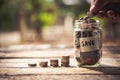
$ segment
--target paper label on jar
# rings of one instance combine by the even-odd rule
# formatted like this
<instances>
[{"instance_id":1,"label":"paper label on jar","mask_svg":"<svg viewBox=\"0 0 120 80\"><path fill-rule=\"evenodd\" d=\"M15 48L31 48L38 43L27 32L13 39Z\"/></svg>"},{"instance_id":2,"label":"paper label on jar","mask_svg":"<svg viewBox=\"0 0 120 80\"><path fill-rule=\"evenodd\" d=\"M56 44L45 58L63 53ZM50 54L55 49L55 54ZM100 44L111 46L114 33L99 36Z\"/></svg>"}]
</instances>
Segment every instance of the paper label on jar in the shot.
<instances>
[{"instance_id":1,"label":"paper label on jar","mask_svg":"<svg viewBox=\"0 0 120 80\"><path fill-rule=\"evenodd\" d=\"M95 37L88 37L80 38L80 48L81 52L88 52L96 50L100 49L99 48L98 40L97 36L93 36Z\"/></svg>"}]
</instances>

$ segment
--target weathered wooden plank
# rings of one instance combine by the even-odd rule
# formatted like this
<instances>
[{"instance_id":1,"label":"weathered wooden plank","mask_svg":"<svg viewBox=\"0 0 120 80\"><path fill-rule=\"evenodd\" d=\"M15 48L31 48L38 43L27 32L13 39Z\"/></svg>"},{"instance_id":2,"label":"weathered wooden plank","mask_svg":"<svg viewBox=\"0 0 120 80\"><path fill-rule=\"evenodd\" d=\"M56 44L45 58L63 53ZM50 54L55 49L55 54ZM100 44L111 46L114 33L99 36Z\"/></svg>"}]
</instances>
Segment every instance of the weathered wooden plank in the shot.
<instances>
[{"instance_id":1,"label":"weathered wooden plank","mask_svg":"<svg viewBox=\"0 0 120 80\"><path fill-rule=\"evenodd\" d=\"M4 75L0 75L0 80L120 80L120 75L18 75L12 76Z\"/></svg>"},{"instance_id":2,"label":"weathered wooden plank","mask_svg":"<svg viewBox=\"0 0 120 80\"><path fill-rule=\"evenodd\" d=\"M28 63L37 63L37 65L39 65L39 62L42 61L48 60L49 62L49 59L1 59L0 62L1 63L0 66L0 75L4 75L5 74L10 75L31 74L39 74L43 75L48 74L52 75L52 74L54 75L59 74L63 75L63 74L67 75L65 74L72 74L70 75L74 74L78 75L81 74L79 75L83 74L81 75L86 74L86 75L90 74L88 75L94 74L98 74L96 75L103 74L120 75L120 59L107 58L103 58L101 62L101 65L100 66L95 68L96 67L92 68L84 68L76 67L76 63L74 59L70 59L70 63L71 67L59 67L55 68L51 67L44 68L37 66L38 67L28 67Z\"/></svg>"},{"instance_id":3,"label":"weathered wooden plank","mask_svg":"<svg viewBox=\"0 0 120 80\"><path fill-rule=\"evenodd\" d=\"M24 51L17 52L5 53L0 53L0 58L11 57L56 57L64 55L71 55L72 54L73 56L74 50L72 49L68 49L70 50L67 49L65 50L40 50L32 51L34 50Z\"/></svg>"},{"instance_id":4,"label":"weathered wooden plank","mask_svg":"<svg viewBox=\"0 0 120 80\"><path fill-rule=\"evenodd\" d=\"M11 58L22 58L20 57L25 58L38 58L49 57L47 58L52 57L57 57L65 55L71 55L69 56L73 57L74 51L74 49L73 48L70 48L66 49L53 49L39 50L30 50L22 51L10 52L4 53L6 52L0 52L0 59L1 59L5 58L3 59L8 58L10 59ZM104 49L103 52L103 56L106 57L110 56L115 57L120 57L120 48L116 49L118 48L114 48L112 49Z\"/></svg>"},{"instance_id":5,"label":"weathered wooden plank","mask_svg":"<svg viewBox=\"0 0 120 80\"><path fill-rule=\"evenodd\" d=\"M48 61L48 65L50 65L50 62L49 64L50 59L54 59L53 58L48 58L44 59L46 58L42 59L43 58L39 59L0 59L0 67L28 67L28 64L32 63L36 63L37 65L37 67L39 67L39 63L42 61ZM101 63L100 67L120 67L120 58L103 58L101 59ZM75 59L73 58L71 58L70 61L70 65L73 66L77 66L77 63ZM59 59L59 67L61 62L60 58L55 58L55 59Z\"/></svg>"},{"instance_id":6,"label":"weathered wooden plank","mask_svg":"<svg viewBox=\"0 0 120 80\"><path fill-rule=\"evenodd\" d=\"M111 49L103 52L104 53L102 59L101 64L99 67L87 68L76 67L76 63L74 59L73 58L73 49L68 49L64 50L59 50L51 51L53 50L33 51L26 51L7 53L0 53L0 80L120 80L120 53L118 48L117 51L113 51L114 50L113 48L111 52ZM56 67L58 68L49 67L45 68L39 67L39 62L47 60L48 61L52 58L59 58L59 60L61 56L65 56L63 55L70 55L72 59L70 59L70 63L71 67ZM37 67L28 67L28 63L37 63Z\"/></svg>"},{"instance_id":7,"label":"weathered wooden plank","mask_svg":"<svg viewBox=\"0 0 120 80\"><path fill-rule=\"evenodd\" d=\"M0 53L0 59L19 59L24 58L22 59L31 58L39 58L37 59L42 58L49 58L53 57L58 58L62 56L68 56L68 55L72 57L74 57L74 53L57 53L59 52L55 53L51 53L47 52L49 53L46 53L42 52L44 53L40 52L35 53L33 52L25 52L27 51L23 52L11 53L7 54L9 53L5 54L7 53ZM103 52L103 57L108 57L119 58L120 57L120 53L108 53L110 52L106 53Z\"/></svg>"},{"instance_id":8,"label":"weathered wooden plank","mask_svg":"<svg viewBox=\"0 0 120 80\"><path fill-rule=\"evenodd\" d=\"M41 75L39 74L44 75L61 75L59 74L64 75L104 75L102 74L107 75L120 75L120 68L116 67L112 67L104 68L106 67L96 68L85 68L71 67L67 68L63 67L54 68L50 67L51 68L0 68L0 75L18 75L31 74L35 74L33 75L37 74Z\"/></svg>"}]
</instances>

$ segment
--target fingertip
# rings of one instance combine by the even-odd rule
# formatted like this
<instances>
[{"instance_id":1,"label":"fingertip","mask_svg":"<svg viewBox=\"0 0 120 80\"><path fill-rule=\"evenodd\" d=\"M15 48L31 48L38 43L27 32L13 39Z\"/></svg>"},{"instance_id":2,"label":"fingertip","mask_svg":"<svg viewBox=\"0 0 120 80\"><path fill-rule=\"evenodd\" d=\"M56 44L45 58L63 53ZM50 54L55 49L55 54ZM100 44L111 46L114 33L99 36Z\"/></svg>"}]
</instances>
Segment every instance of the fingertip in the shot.
<instances>
[{"instance_id":1,"label":"fingertip","mask_svg":"<svg viewBox=\"0 0 120 80\"><path fill-rule=\"evenodd\" d=\"M96 7L94 6L96 5L92 5L89 11L90 13L91 14L95 16L96 14L97 16L97 12L98 12Z\"/></svg>"},{"instance_id":2,"label":"fingertip","mask_svg":"<svg viewBox=\"0 0 120 80\"><path fill-rule=\"evenodd\" d=\"M99 11L97 15L97 16L101 18L105 18L106 16L106 15L105 11Z\"/></svg>"}]
</instances>

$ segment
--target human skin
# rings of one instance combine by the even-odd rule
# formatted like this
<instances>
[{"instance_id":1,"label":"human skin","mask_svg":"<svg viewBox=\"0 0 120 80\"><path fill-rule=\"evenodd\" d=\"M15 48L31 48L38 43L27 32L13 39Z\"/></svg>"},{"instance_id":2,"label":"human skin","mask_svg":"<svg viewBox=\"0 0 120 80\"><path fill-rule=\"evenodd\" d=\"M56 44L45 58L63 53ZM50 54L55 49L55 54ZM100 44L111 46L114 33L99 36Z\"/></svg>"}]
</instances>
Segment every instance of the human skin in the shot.
<instances>
[{"instance_id":1,"label":"human skin","mask_svg":"<svg viewBox=\"0 0 120 80\"><path fill-rule=\"evenodd\" d=\"M90 9L90 13L93 15L95 15L99 13L99 11L101 11L107 4L114 3L120 3L120 0L92 0Z\"/></svg>"},{"instance_id":2,"label":"human skin","mask_svg":"<svg viewBox=\"0 0 120 80\"><path fill-rule=\"evenodd\" d=\"M98 17L103 18L110 20L111 20L111 21L116 23L117 21L117 23L120 22L120 0L92 0L90 10L90 14L93 16L97 15Z\"/></svg>"}]
</instances>

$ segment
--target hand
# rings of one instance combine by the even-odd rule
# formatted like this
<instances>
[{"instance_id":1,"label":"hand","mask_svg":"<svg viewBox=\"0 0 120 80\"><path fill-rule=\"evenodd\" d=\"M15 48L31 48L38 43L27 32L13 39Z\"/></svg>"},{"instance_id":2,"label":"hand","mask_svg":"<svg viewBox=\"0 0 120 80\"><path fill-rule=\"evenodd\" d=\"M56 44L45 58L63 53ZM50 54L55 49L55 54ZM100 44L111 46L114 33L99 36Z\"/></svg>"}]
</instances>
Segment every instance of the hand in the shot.
<instances>
[{"instance_id":1,"label":"hand","mask_svg":"<svg viewBox=\"0 0 120 80\"><path fill-rule=\"evenodd\" d=\"M113 20L117 20L119 15L120 18L120 0L92 0L91 6L90 9L90 13L93 15L97 15L102 18L107 18Z\"/></svg>"},{"instance_id":2,"label":"hand","mask_svg":"<svg viewBox=\"0 0 120 80\"><path fill-rule=\"evenodd\" d=\"M107 5L111 3L120 3L120 0L92 0L90 9L90 13L94 15L98 14L99 12L100 11Z\"/></svg>"}]
</instances>

